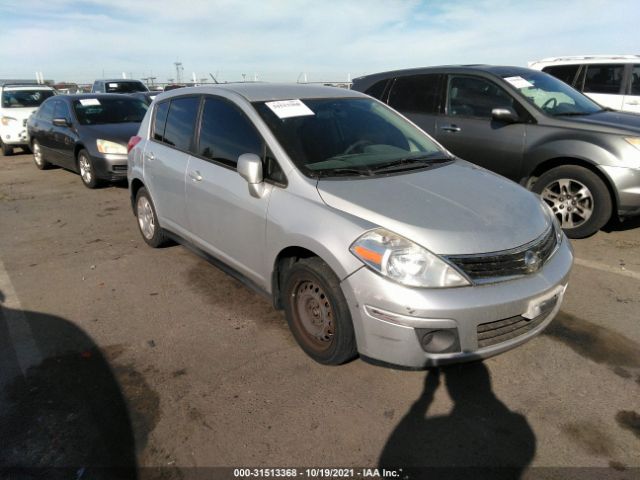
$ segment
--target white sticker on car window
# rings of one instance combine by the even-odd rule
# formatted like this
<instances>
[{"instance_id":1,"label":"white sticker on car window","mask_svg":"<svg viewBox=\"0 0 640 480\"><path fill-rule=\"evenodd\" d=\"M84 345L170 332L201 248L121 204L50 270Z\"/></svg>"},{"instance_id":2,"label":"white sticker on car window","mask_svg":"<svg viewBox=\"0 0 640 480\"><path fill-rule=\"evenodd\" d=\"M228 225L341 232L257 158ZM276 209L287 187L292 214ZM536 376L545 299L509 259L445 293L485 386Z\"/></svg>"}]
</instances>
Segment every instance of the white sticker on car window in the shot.
<instances>
[{"instance_id":1,"label":"white sticker on car window","mask_svg":"<svg viewBox=\"0 0 640 480\"><path fill-rule=\"evenodd\" d=\"M79 100L82 106L96 106L100 105L100 103L98 99L94 98L89 98L91 99L81 99Z\"/></svg>"},{"instance_id":2,"label":"white sticker on car window","mask_svg":"<svg viewBox=\"0 0 640 480\"><path fill-rule=\"evenodd\" d=\"M514 76L512 77L508 77L504 78L505 81L509 83L515 87L519 89L525 88L534 87L534 85L520 76Z\"/></svg>"},{"instance_id":3,"label":"white sticker on car window","mask_svg":"<svg viewBox=\"0 0 640 480\"><path fill-rule=\"evenodd\" d=\"M292 117L307 116L315 115L313 111L306 106L300 99L293 99L292 100L288 100L265 102L265 105L271 109L280 119L283 119Z\"/></svg>"},{"instance_id":4,"label":"white sticker on car window","mask_svg":"<svg viewBox=\"0 0 640 480\"><path fill-rule=\"evenodd\" d=\"M108 87L113 88L117 88L118 86L118 84L116 83L110 83L109 82Z\"/></svg>"}]
</instances>

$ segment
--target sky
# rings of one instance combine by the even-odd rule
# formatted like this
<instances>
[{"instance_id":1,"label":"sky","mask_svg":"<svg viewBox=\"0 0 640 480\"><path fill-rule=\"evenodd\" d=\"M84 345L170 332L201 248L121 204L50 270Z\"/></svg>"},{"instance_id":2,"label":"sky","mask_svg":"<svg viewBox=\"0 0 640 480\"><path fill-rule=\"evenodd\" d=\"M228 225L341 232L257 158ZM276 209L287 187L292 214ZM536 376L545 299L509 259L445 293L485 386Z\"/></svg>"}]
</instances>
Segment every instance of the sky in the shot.
<instances>
[{"instance_id":1,"label":"sky","mask_svg":"<svg viewBox=\"0 0 640 480\"><path fill-rule=\"evenodd\" d=\"M131 76L135 78L156 77L156 83L177 79L174 62L182 62L184 79L208 78L211 73L220 81L254 80L273 81L344 81L361 75L394 69L433 65L483 63L526 66L528 61L554 56L594 54L640 54L637 32L640 4L637 0L514 0L437 1L427 0L265 0L258 1L198 0L0 0L0 78L35 78L35 72L42 72L46 79L88 83L97 78Z\"/></svg>"}]
</instances>

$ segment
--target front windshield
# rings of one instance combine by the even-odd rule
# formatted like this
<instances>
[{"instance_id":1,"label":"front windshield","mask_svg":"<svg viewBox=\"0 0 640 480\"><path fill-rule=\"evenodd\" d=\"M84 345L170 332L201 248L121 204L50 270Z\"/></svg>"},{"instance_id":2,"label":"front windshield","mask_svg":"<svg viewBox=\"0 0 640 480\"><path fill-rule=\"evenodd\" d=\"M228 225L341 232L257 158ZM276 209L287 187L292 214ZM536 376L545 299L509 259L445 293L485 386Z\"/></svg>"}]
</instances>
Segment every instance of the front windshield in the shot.
<instances>
[{"instance_id":1,"label":"front windshield","mask_svg":"<svg viewBox=\"0 0 640 480\"><path fill-rule=\"evenodd\" d=\"M519 90L527 101L543 112L554 116L573 115L587 115L601 111L602 107L560 80L546 73L534 71L529 71L516 76L504 75L504 80Z\"/></svg>"},{"instance_id":2,"label":"front windshield","mask_svg":"<svg viewBox=\"0 0 640 480\"><path fill-rule=\"evenodd\" d=\"M113 96L119 98L108 98L104 97L96 98L82 98L73 101L73 108L80 125L90 125L134 122L132 123L140 123L144 117L148 106L144 101L133 98L122 98L118 96Z\"/></svg>"},{"instance_id":3,"label":"front windshield","mask_svg":"<svg viewBox=\"0 0 640 480\"><path fill-rule=\"evenodd\" d=\"M148 90L142 82L137 81L133 82L129 81L125 81L123 82L107 82L105 86L105 91L108 93L127 93L144 92L148 92Z\"/></svg>"},{"instance_id":4,"label":"front windshield","mask_svg":"<svg viewBox=\"0 0 640 480\"><path fill-rule=\"evenodd\" d=\"M53 90L34 89L21 89L17 90L4 90L2 93L2 108L15 108L38 107L46 99L56 94Z\"/></svg>"},{"instance_id":5,"label":"front windshield","mask_svg":"<svg viewBox=\"0 0 640 480\"><path fill-rule=\"evenodd\" d=\"M312 177L346 175L371 175L375 172L416 168L421 168L436 161L449 158L445 151L425 134L388 108L369 98L326 98L254 103L255 108L274 134L293 162L307 175Z\"/></svg>"}]
</instances>

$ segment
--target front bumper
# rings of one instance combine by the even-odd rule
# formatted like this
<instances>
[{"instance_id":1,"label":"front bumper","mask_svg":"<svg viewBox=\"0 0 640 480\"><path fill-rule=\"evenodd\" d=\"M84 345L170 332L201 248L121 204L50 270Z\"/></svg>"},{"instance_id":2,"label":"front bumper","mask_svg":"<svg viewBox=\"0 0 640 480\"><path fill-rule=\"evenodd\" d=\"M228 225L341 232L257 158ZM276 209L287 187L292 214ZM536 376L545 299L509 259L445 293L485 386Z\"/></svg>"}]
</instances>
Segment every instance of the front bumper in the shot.
<instances>
[{"instance_id":1,"label":"front bumper","mask_svg":"<svg viewBox=\"0 0 640 480\"><path fill-rule=\"evenodd\" d=\"M100 180L115 181L126 180L127 176L127 171L128 159L127 154L104 154L98 153L91 156L92 164L96 175Z\"/></svg>"},{"instance_id":2,"label":"front bumper","mask_svg":"<svg viewBox=\"0 0 640 480\"><path fill-rule=\"evenodd\" d=\"M606 166L599 166L612 182L616 193L618 208L618 215L622 217L631 216L640 214L640 169L635 168Z\"/></svg>"},{"instance_id":3,"label":"front bumper","mask_svg":"<svg viewBox=\"0 0 640 480\"><path fill-rule=\"evenodd\" d=\"M540 333L551 321L559 311L573 260L573 254L569 241L565 238L556 253L539 272L514 280L480 286L440 289L409 288L393 282L364 267L355 272L342 282L342 287L349 306L354 326L359 354L375 361L410 368L421 368L474 360L493 356L516 347ZM484 347L478 347L478 325L522 315L538 303L555 296L557 300L552 310L536 322L536 326L522 334L499 343ZM454 353L427 353L422 347L416 329L455 329L459 342ZM386 319L379 312L392 313Z\"/></svg>"},{"instance_id":4,"label":"front bumper","mask_svg":"<svg viewBox=\"0 0 640 480\"><path fill-rule=\"evenodd\" d=\"M9 125L0 127L0 140L6 145L10 145L16 147L23 147L29 145L29 137L26 125L21 119L17 121L12 121Z\"/></svg>"}]
</instances>

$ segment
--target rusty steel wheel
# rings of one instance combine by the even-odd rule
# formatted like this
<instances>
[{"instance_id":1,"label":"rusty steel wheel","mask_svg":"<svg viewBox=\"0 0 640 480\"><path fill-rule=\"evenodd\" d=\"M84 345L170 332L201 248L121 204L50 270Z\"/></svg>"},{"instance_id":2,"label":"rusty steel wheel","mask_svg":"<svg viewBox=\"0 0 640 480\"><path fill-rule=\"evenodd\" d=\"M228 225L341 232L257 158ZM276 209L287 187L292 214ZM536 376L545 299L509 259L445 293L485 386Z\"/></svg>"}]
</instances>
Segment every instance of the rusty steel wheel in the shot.
<instances>
[{"instance_id":1,"label":"rusty steel wheel","mask_svg":"<svg viewBox=\"0 0 640 480\"><path fill-rule=\"evenodd\" d=\"M294 290L296 294L290 298L294 304L292 309L294 320L304 335L305 340L313 350L323 351L330 347L333 340L334 333L333 316L333 309L326 294L320 285L312 281L303 281L298 283Z\"/></svg>"},{"instance_id":2,"label":"rusty steel wheel","mask_svg":"<svg viewBox=\"0 0 640 480\"><path fill-rule=\"evenodd\" d=\"M355 357L357 353L354 331L348 306L340 287L339 280L327 264L317 257L298 260L284 273L283 290L285 314L291 330L300 347L312 358L320 363L334 365L343 363Z\"/></svg>"}]
</instances>

